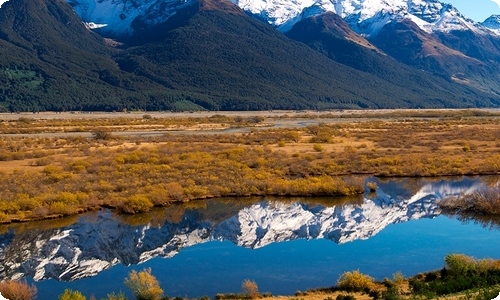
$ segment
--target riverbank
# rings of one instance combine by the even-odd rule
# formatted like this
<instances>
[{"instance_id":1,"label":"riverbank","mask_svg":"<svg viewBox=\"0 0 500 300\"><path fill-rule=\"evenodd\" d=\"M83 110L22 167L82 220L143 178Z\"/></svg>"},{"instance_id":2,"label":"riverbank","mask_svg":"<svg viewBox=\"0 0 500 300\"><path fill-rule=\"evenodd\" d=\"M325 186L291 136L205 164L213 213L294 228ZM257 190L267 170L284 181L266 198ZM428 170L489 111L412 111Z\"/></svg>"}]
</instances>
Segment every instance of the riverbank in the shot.
<instances>
[{"instance_id":1,"label":"riverbank","mask_svg":"<svg viewBox=\"0 0 500 300\"><path fill-rule=\"evenodd\" d=\"M7 223L71 215L102 207L115 208L124 213L139 213L148 211L156 206L215 197L243 196L324 196L353 195L365 192L365 177L442 176L500 174L500 116L497 112L461 110L405 111L303 113L290 116L285 111L275 115L267 113L237 115L232 113L228 115L215 114L198 116L196 112L186 117L160 117L149 113L134 117L73 118L30 118L24 115L15 119L5 119L0 124L0 172L3 179L0 183L0 222Z\"/></svg>"}]
</instances>

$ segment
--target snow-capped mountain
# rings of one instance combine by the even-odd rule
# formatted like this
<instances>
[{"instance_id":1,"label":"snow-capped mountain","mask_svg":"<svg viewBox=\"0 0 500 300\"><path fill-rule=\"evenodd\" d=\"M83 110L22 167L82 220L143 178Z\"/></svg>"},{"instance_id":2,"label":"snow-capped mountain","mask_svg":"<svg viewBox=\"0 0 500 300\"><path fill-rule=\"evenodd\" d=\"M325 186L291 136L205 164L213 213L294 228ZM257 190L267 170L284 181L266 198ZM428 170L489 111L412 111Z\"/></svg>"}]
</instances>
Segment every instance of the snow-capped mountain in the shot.
<instances>
[{"instance_id":1,"label":"snow-capped mountain","mask_svg":"<svg viewBox=\"0 0 500 300\"><path fill-rule=\"evenodd\" d=\"M497 34L500 35L500 15L493 15L487 19L483 22L481 24L485 27L493 31Z\"/></svg>"},{"instance_id":2,"label":"snow-capped mountain","mask_svg":"<svg viewBox=\"0 0 500 300\"><path fill-rule=\"evenodd\" d=\"M344 18L356 32L368 36L374 35L386 24L392 21L407 19L415 23L425 32L459 30L472 30L476 32L486 34L491 32L481 25L467 18L451 5L443 3L438 0L296 0L229 0L245 11L276 27L282 32L286 32L296 23L302 19L327 12L334 12ZM89 28L99 28L104 27L103 32L110 34L128 35L133 33L138 24L145 25L161 24L174 15L180 9L195 3L195 0L137 0L133 1L115 0L67 0L74 8L83 21L89 24Z\"/></svg>"},{"instance_id":3,"label":"snow-capped mountain","mask_svg":"<svg viewBox=\"0 0 500 300\"><path fill-rule=\"evenodd\" d=\"M237 213L223 216L220 221L214 221L209 218L200 218L199 212L187 211L180 221L167 221L160 226L147 225L143 226L129 225L118 219L108 211L100 212L89 221L83 220L64 228L45 230L24 230L19 233L10 232L0 236L0 278L20 278L24 276L32 276L35 280L52 279L68 281L95 275L99 272L120 263L127 265L140 263L156 257L172 257L184 248L194 245L216 240L228 240L242 247L253 248L263 247L272 243L300 239L328 239L338 243L345 243L373 236L389 225L424 218L432 218L440 214L435 200L448 196L471 192L483 186L479 181L466 179L456 182L441 182L427 183L414 193L398 185L390 183L380 184L376 197L371 198L367 197L361 204L350 204L335 206L329 206L273 201L263 201L241 209ZM220 216L220 207L217 212Z\"/></svg>"},{"instance_id":4,"label":"snow-capped mountain","mask_svg":"<svg viewBox=\"0 0 500 300\"><path fill-rule=\"evenodd\" d=\"M408 1L398 0L329 0L289 1L245 0L231 0L245 10L262 18L267 19L269 23L277 27L282 31L287 31L297 22L304 18L326 12L334 12L339 15L357 32L366 36L375 35L383 26L392 21L409 20L413 22L426 32L458 30L471 30L482 33L487 33L485 28L464 16L452 5L443 3L437 0L412 0Z\"/></svg>"}]
</instances>

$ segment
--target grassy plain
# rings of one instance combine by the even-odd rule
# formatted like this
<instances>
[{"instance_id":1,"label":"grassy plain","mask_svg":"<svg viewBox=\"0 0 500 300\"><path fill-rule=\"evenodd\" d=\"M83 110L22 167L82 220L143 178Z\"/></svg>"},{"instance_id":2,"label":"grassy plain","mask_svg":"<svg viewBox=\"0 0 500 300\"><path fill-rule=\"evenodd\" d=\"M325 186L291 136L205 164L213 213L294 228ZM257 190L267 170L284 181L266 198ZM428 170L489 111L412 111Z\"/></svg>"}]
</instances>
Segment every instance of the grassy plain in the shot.
<instances>
[{"instance_id":1,"label":"grassy plain","mask_svg":"<svg viewBox=\"0 0 500 300\"><path fill-rule=\"evenodd\" d=\"M500 174L500 111L469 110L394 110L388 111L280 112L174 113L58 114L0 114L0 222L21 221L69 215L102 207L117 208L126 213L137 213L178 201L187 201L213 197L261 195L292 196L352 195L364 192L364 176L435 176L485 174Z\"/></svg>"}]
</instances>

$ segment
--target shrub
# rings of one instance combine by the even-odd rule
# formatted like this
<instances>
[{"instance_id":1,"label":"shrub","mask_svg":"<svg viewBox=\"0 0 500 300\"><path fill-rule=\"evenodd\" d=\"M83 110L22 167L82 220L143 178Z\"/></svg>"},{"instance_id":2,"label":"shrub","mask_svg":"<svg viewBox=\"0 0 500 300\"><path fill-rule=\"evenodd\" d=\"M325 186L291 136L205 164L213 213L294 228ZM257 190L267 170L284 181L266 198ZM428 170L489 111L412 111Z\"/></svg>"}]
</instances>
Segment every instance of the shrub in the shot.
<instances>
[{"instance_id":1,"label":"shrub","mask_svg":"<svg viewBox=\"0 0 500 300\"><path fill-rule=\"evenodd\" d=\"M104 299L107 300L127 300L127 299L124 293L122 292L121 292L118 294L113 293L106 295L108 296Z\"/></svg>"},{"instance_id":2,"label":"shrub","mask_svg":"<svg viewBox=\"0 0 500 300\"><path fill-rule=\"evenodd\" d=\"M173 199L177 201L181 201L185 199L186 197L185 192L184 194L184 189L180 183L176 182L171 182L166 185L166 188L168 191L169 196Z\"/></svg>"},{"instance_id":3,"label":"shrub","mask_svg":"<svg viewBox=\"0 0 500 300\"><path fill-rule=\"evenodd\" d=\"M132 214L139 213L147 212L151 210L154 206L153 202L145 195L140 194L138 195L133 195L127 198L122 205L121 208L123 212Z\"/></svg>"},{"instance_id":4,"label":"shrub","mask_svg":"<svg viewBox=\"0 0 500 300\"><path fill-rule=\"evenodd\" d=\"M382 293L382 298L385 300L394 300L403 299L398 288L395 286L390 286L392 287L388 287L387 290Z\"/></svg>"},{"instance_id":5,"label":"shrub","mask_svg":"<svg viewBox=\"0 0 500 300\"><path fill-rule=\"evenodd\" d=\"M128 276L125 280L125 285L131 290L135 297L139 300L158 300L162 298L163 292L157 280L151 273L151 269L149 268L142 271L138 272L134 270L130 272Z\"/></svg>"},{"instance_id":6,"label":"shrub","mask_svg":"<svg viewBox=\"0 0 500 300\"><path fill-rule=\"evenodd\" d=\"M77 291L73 291L69 289L66 289L63 294L60 295L58 299L61 300L86 300L86 298L81 292Z\"/></svg>"},{"instance_id":7,"label":"shrub","mask_svg":"<svg viewBox=\"0 0 500 300\"><path fill-rule=\"evenodd\" d=\"M377 190L378 186L376 182L371 181L366 184L366 185L370 191L371 192L375 192Z\"/></svg>"},{"instance_id":8,"label":"shrub","mask_svg":"<svg viewBox=\"0 0 500 300\"><path fill-rule=\"evenodd\" d=\"M367 275L363 274L357 270L356 271L343 273L339 278L337 282L337 288L351 292L358 292L373 289L374 285L373 278Z\"/></svg>"},{"instance_id":9,"label":"shrub","mask_svg":"<svg viewBox=\"0 0 500 300\"><path fill-rule=\"evenodd\" d=\"M403 273L399 271L393 274L393 280L396 285L400 285L404 283L405 278L403 274L401 274Z\"/></svg>"},{"instance_id":10,"label":"shrub","mask_svg":"<svg viewBox=\"0 0 500 300\"><path fill-rule=\"evenodd\" d=\"M256 282L248 279L245 279L242 283L241 287L242 289L242 293L247 296L251 298L255 298L259 297L260 294L259 293L258 286Z\"/></svg>"},{"instance_id":11,"label":"shrub","mask_svg":"<svg viewBox=\"0 0 500 300\"><path fill-rule=\"evenodd\" d=\"M314 151L318 152L322 152L323 150L323 146L319 144L314 144L313 147Z\"/></svg>"},{"instance_id":12,"label":"shrub","mask_svg":"<svg viewBox=\"0 0 500 300\"><path fill-rule=\"evenodd\" d=\"M474 258L467 256L463 254L448 254L445 258L446 268L450 274L457 275L461 275L465 274L469 271L474 271L476 268L476 262Z\"/></svg>"},{"instance_id":13,"label":"shrub","mask_svg":"<svg viewBox=\"0 0 500 300\"><path fill-rule=\"evenodd\" d=\"M113 136L111 132L103 129L99 129L92 132L92 137L97 140L108 140L112 139Z\"/></svg>"},{"instance_id":14,"label":"shrub","mask_svg":"<svg viewBox=\"0 0 500 300\"><path fill-rule=\"evenodd\" d=\"M37 289L34 285L30 285L23 281L4 281L0 283L0 291L5 298L11 300L31 300L36 298Z\"/></svg>"},{"instance_id":15,"label":"shrub","mask_svg":"<svg viewBox=\"0 0 500 300\"><path fill-rule=\"evenodd\" d=\"M500 188L496 187L492 188L485 188L481 190L455 198L451 197L441 200L438 204L440 207L448 212L455 212L459 214L469 213L476 213L490 215L500 215Z\"/></svg>"}]
</instances>

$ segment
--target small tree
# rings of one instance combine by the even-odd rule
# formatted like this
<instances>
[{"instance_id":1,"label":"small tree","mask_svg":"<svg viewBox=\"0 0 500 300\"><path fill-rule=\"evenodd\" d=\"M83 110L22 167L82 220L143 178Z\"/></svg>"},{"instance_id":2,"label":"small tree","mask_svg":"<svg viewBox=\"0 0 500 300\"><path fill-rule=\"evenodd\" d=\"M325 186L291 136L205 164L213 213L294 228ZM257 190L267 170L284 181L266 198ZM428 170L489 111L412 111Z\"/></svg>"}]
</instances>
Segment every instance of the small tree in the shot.
<instances>
[{"instance_id":1,"label":"small tree","mask_svg":"<svg viewBox=\"0 0 500 300\"><path fill-rule=\"evenodd\" d=\"M82 293L78 291L74 291L70 289L66 289L63 294L60 295L58 299L61 300L86 300L86 298Z\"/></svg>"},{"instance_id":2,"label":"small tree","mask_svg":"<svg viewBox=\"0 0 500 300\"><path fill-rule=\"evenodd\" d=\"M457 254L453 253L449 254L445 257L446 269L453 275L460 275L465 274L469 271L475 271L476 267L476 262L474 258L467 256L463 254Z\"/></svg>"},{"instance_id":3,"label":"small tree","mask_svg":"<svg viewBox=\"0 0 500 300\"><path fill-rule=\"evenodd\" d=\"M241 287L242 289L242 293L247 296L251 298L255 298L259 297L260 294L259 293L258 286L256 282L248 279L245 279L242 283Z\"/></svg>"},{"instance_id":4,"label":"small tree","mask_svg":"<svg viewBox=\"0 0 500 300\"><path fill-rule=\"evenodd\" d=\"M125 284L133 293L137 300L158 300L162 298L163 292L157 280L151 273L151 269L149 268L142 271L138 272L134 270L130 272L128 276L125 280Z\"/></svg>"},{"instance_id":5,"label":"small tree","mask_svg":"<svg viewBox=\"0 0 500 300\"><path fill-rule=\"evenodd\" d=\"M351 292L357 292L366 290L370 290L374 288L373 278L367 275L363 274L358 270L355 271L343 273L338 280L337 283L338 288Z\"/></svg>"}]
</instances>

